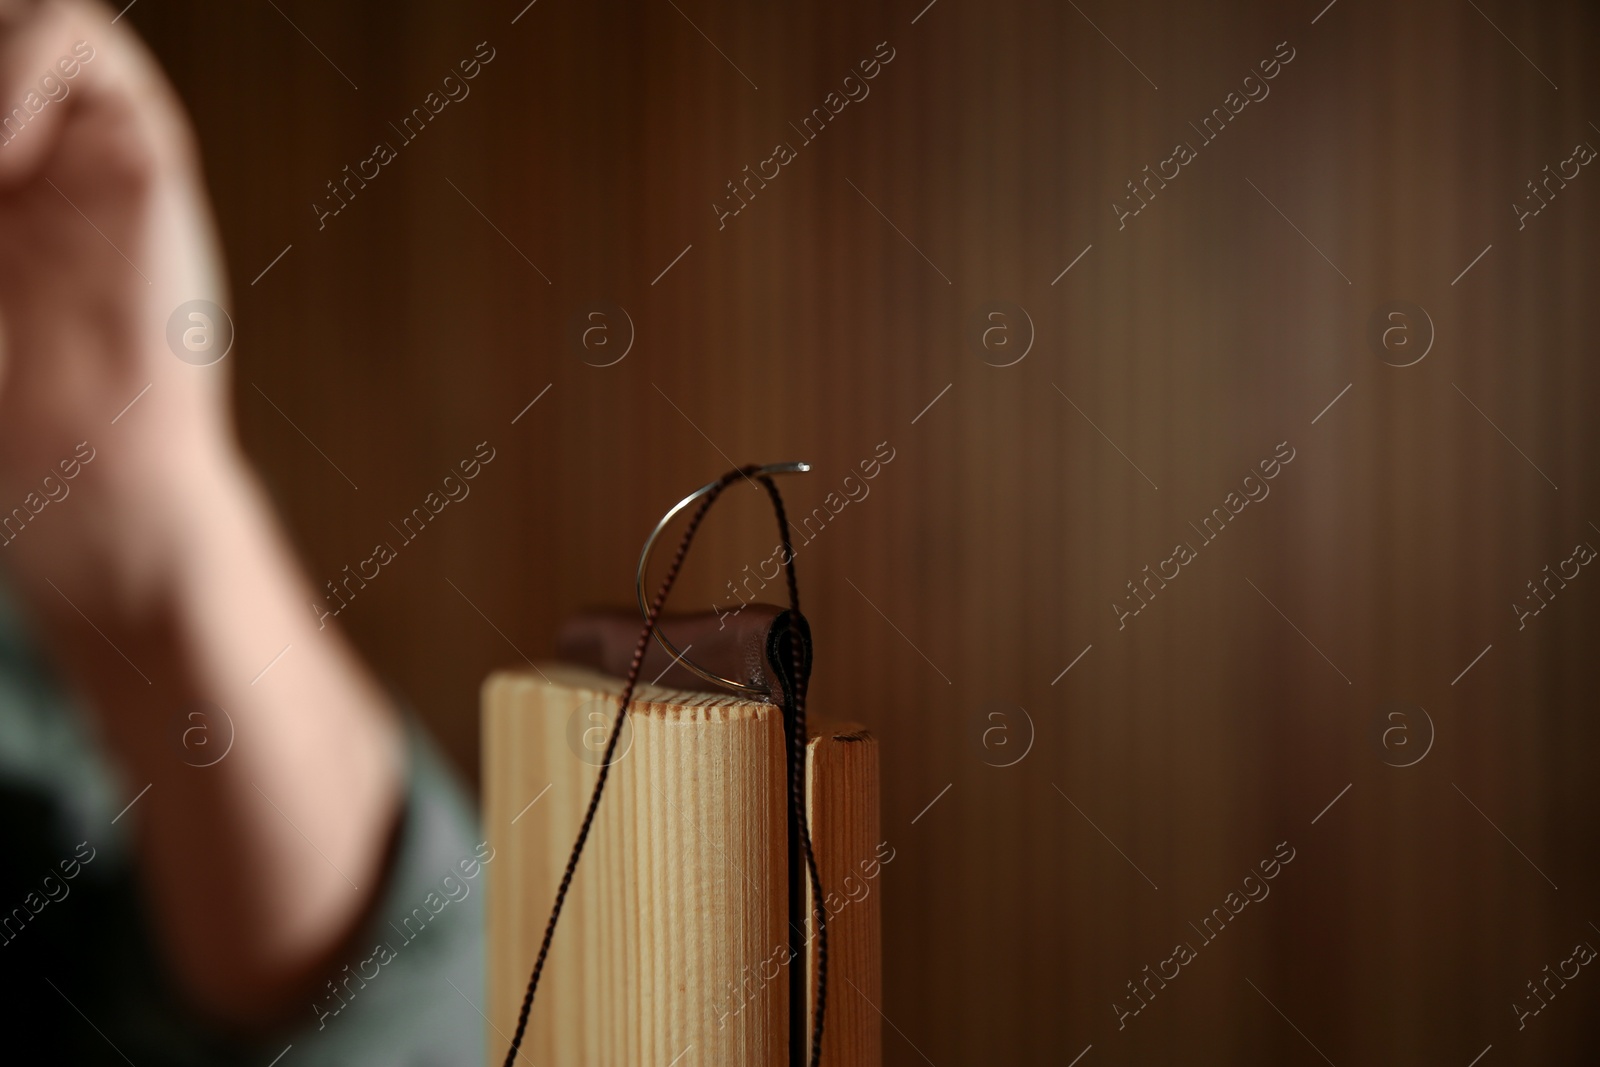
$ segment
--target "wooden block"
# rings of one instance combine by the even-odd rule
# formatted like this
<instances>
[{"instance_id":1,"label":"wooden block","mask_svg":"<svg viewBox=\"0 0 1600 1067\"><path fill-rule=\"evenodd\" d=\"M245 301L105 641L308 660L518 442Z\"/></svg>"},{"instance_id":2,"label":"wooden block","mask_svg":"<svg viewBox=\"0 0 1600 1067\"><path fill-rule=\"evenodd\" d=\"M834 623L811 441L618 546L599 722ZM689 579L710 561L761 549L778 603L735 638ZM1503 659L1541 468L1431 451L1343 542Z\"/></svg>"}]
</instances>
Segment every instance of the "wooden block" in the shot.
<instances>
[{"instance_id":1,"label":"wooden block","mask_svg":"<svg viewBox=\"0 0 1600 1067\"><path fill-rule=\"evenodd\" d=\"M525 1063L669 1066L692 1047L678 1067L736 1067L785 1064L788 1038L787 893L783 725L779 708L730 696L641 685L553 944L523 1046ZM565 665L541 664L537 670L494 673L483 687L484 822L497 855L487 872L489 1057L490 1067L503 1061L556 890L594 782L622 683L604 674ZM816 735L808 748L810 805L825 893L860 894L845 878L877 854L877 746L863 732L840 729ZM861 995L880 1001L878 900L875 887L830 919L831 976L824 1067L878 1067L880 1017Z\"/></svg>"},{"instance_id":2,"label":"wooden block","mask_svg":"<svg viewBox=\"0 0 1600 1067\"><path fill-rule=\"evenodd\" d=\"M892 857L880 839L878 743L869 733L855 725L821 725L811 731L807 764L807 808L829 925L828 996L824 1017L822 1067L878 1067L882 1060L881 921L881 889L877 880L884 859ZM817 974L817 948L814 937L808 955L808 977L814 991ZM816 914L808 880L807 914ZM814 1025L808 1011L807 1027Z\"/></svg>"}]
</instances>

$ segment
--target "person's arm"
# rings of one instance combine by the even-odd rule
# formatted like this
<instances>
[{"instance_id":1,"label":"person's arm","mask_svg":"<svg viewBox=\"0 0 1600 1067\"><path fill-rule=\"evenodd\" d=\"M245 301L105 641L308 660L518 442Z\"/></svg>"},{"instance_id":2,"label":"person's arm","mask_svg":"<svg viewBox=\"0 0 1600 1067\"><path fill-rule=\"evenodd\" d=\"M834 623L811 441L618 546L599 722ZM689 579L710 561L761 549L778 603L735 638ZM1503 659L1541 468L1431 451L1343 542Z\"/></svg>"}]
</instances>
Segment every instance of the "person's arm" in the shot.
<instances>
[{"instance_id":1,"label":"person's arm","mask_svg":"<svg viewBox=\"0 0 1600 1067\"><path fill-rule=\"evenodd\" d=\"M318 983L322 968L358 925L379 887L405 778L401 729L383 694L336 629L319 627L309 586L235 442L228 406L227 360L203 367L177 358L167 341L168 317L190 299L229 304L191 132L169 85L131 32L97 4L51 0L40 4L0 3L0 523L0 556L45 632L49 649L95 710L98 728L134 793L152 783L130 812L152 916L176 977L199 1005L222 1018L244 1024L272 1019ZM212 767L190 767L180 742L186 712L200 701L221 706L237 730L231 751Z\"/></svg>"}]
</instances>

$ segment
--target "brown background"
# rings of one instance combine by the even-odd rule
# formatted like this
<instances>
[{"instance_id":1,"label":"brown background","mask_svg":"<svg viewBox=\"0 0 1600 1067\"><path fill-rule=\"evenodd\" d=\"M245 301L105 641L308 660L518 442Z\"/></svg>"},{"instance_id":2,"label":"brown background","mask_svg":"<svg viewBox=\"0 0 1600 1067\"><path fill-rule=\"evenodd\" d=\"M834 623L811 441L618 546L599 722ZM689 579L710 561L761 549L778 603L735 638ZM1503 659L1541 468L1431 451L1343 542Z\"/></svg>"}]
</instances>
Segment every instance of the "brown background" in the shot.
<instances>
[{"instance_id":1,"label":"brown background","mask_svg":"<svg viewBox=\"0 0 1600 1067\"><path fill-rule=\"evenodd\" d=\"M1595 1053L1600 978L1587 969L1520 1033L1511 1007L1529 980L1599 934L1593 757L1600 580L1587 569L1520 633L1510 603L1580 540L1594 541L1594 274L1600 179L1589 167L1519 233L1510 203L1581 139L1597 145L1593 14L1574 4L1336 2L1215 5L1014 4L923 2L750 6L712 0L579 4L464 3L230 4L145 0L128 13L169 67L196 117L234 281L240 426L319 582L358 560L483 439L498 458L342 615L358 643L421 713L468 776L476 772L476 686L492 667L549 654L562 615L591 601L625 602L642 537L673 500L735 462L808 458L817 473L784 482L794 510L807 511L885 440L896 459L798 558L807 608L820 638L814 709L866 722L885 744L884 826L898 856L883 874L887 1062L1064 1064L1137 1063L1469 1063L1576 1062ZM1297 51L1270 89L1121 232L1109 204L1283 40ZM1120 633L1111 604L1283 440L1297 455L1256 503ZM423 135L319 233L310 204L485 39L497 57ZM896 57L836 121L720 232L710 204L885 39ZM720 505L675 603L699 610L771 545L770 518L752 493ZM1374 309L1397 298L1426 307L1438 338L1420 365L1385 367L1365 339ZM594 299L626 307L638 340L616 367L586 367L566 340L573 320ZM1025 306L1038 338L1021 364L988 367L963 338L987 301ZM1190 929L1283 840L1296 858L1211 946ZM1389 701L1425 707L1438 735L1420 764L1394 769L1376 739ZM1111 1004L1184 939L1200 955L1121 1033Z\"/></svg>"}]
</instances>

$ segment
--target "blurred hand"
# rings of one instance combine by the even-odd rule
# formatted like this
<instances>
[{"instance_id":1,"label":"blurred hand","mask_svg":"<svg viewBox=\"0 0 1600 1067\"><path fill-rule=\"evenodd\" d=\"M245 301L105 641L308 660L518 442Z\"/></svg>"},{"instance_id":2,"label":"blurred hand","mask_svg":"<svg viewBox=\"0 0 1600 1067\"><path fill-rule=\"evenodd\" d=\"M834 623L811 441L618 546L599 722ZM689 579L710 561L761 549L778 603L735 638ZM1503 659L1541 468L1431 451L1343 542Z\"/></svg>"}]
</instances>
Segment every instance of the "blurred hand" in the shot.
<instances>
[{"instance_id":1,"label":"blurred hand","mask_svg":"<svg viewBox=\"0 0 1600 1067\"><path fill-rule=\"evenodd\" d=\"M246 1026L304 1009L380 890L405 779L403 738L386 698L336 628L316 626L311 588L233 439L224 362L201 367L179 358L167 341L167 321L189 300L228 301L192 135L173 91L146 50L107 8L80 0L0 0L0 557L41 620L53 654L99 717L103 740L132 780L151 782L149 796L130 817L154 929L178 979L195 1003L215 1016ZM174 716L201 701L225 709L239 733L226 759L199 771L183 762L169 740ZM69 481L60 465L93 454ZM314 847L295 827L316 827Z\"/></svg>"},{"instance_id":2,"label":"blurred hand","mask_svg":"<svg viewBox=\"0 0 1600 1067\"><path fill-rule=\"evenodd\" d=\"M60 465L85 441L95 460L66 487L62 508L84 511L75 522L50 521L47 534L15 522L0 534L6 554L24 557L23 583L39 568L86 598L143 596L168 565L194 498L237 466L227 411L226 362L203 367L180 361L166 343L167 320L180 304L198 298L227 306L225 285L191 131L172 88L138 39L104 7L79 0L0 3L0 518L47 497L40 485L47 474L62 484ZM112 426L119 413L148 386L150 390Z\"/></svg>"}]
</instances>

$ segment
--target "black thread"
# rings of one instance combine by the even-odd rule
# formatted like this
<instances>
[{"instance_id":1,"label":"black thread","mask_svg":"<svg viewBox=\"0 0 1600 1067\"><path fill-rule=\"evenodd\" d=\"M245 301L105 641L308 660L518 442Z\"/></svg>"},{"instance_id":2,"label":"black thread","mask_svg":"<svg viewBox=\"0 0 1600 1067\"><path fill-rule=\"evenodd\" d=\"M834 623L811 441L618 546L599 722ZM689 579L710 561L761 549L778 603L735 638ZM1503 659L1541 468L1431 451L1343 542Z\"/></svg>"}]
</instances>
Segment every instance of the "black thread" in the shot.
<instances>
[{"instance_id":1,"label":"black thread","mask_svg":"<svg viewBox=\"0 0 1600 1067\"><path fill-rule=\"evenodd\" d=\"M812 1036L811 1067L817 1067L820 1062L826 997L828 953L825 904L805 807L805 752L807 741L805 705L811 667L809 627L800 611L798 587L793 566L794 554L785 507L775 484L769 476L760 476L773 504L785 553L787 585L794 619L784 621L786 628L798 627L804 637L805 663L795 662L799 640L792 636L781 644L789 661L787 675L793 687L785 686L790 712L786 717L794 742L789 748L790 809L797 813L797 826L815 904L818 943L817 985ZM791 1019L792 1030L797 1020Z\"/></svg>"},{"instance_id":2,"label":"black thread","mask_svg":"<svg viewBox=\"0 0 1600 1067\"><path fill-rule=\"evenodd\" d=\"M757 467L753 465L725 473L712 487L691 516L677 550L660 587L650 605L631 662L599 773L556 895L503 1067L513 1067L525 1035L531 1009L561 912L594 820L626 715L636 687L644 656L665 602L681 568L700 523L722 491L739 478L748 480ZM782 643L787 661L784 716L786 732L793 743L788 745L789 808L798 812L798 827L815 904L818 939L818 975L810 1067L820 1064L826 993L827 948L826 912L804 804L805 700L810 666L809 631L805 628L807 653L802 664L796 661L797 638L791 636ZM802 628L806 626L799 610L798 588L793 562L794 554L782 498L771 478L763 475L759 477L775 507L786 557L785 564L791 611Z\"/></svg>"}]
</instances>

